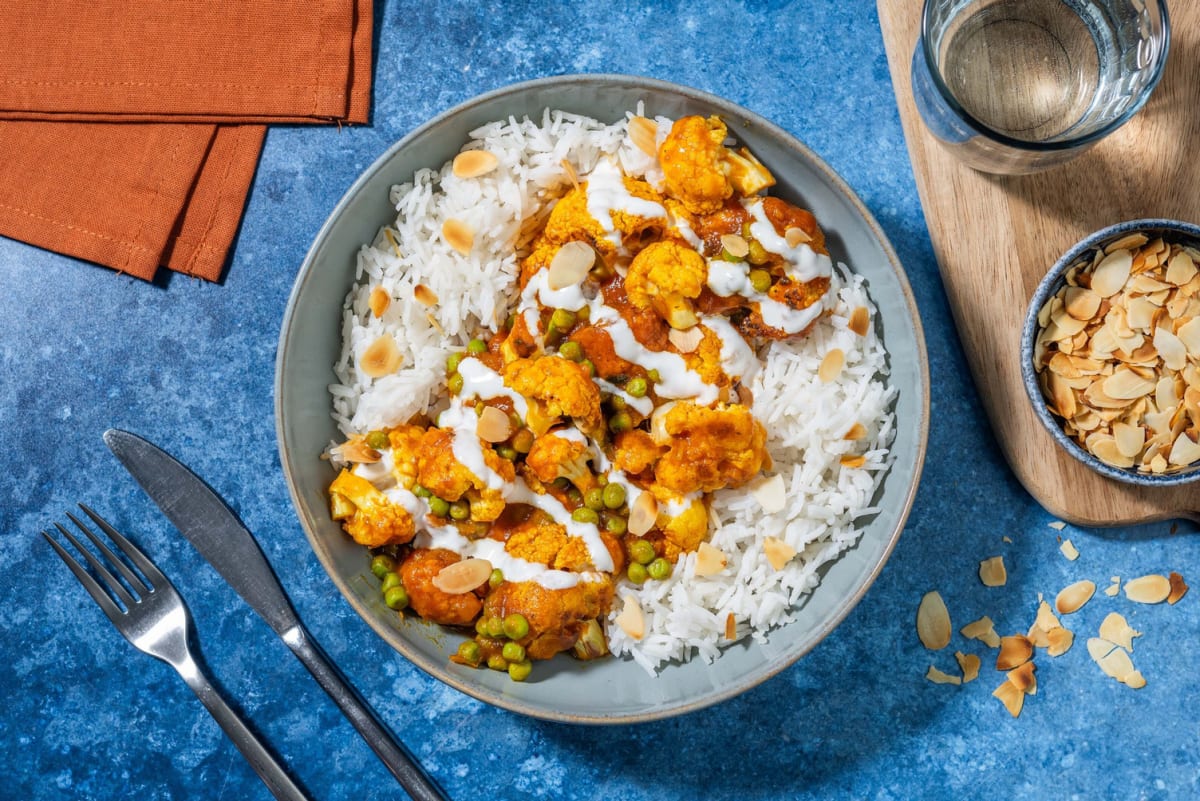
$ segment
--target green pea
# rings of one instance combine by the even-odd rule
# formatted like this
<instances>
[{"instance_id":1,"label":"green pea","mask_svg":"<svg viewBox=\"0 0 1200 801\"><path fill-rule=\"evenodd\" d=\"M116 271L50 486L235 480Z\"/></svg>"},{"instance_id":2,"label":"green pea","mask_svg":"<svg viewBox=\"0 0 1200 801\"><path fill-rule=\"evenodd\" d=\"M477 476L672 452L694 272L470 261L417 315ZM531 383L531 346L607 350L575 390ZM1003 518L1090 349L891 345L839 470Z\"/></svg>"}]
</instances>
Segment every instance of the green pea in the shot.
<instances>
[{"instance_id":1,"label":"green pea","mask_svg":"<svg viewBox=\"0 0 1200 801\"><path fill-rule=\"evenodd\" d=\"M571 488L569 479L560 475L551 482L551 486L561 491L565 491Z\"/></svg>"},{"instance_id":2,"label":"green pea","mask_svg":"<svg viewBox=\"0 0 1200 801\"><path fill-rule=\"evenodd\" d=\"M487 345L485 341L479 338L474 338L469 341L467 348L468 354L483 354L487 349Z\"/></svg>"},{"instance_id":3,"label":"green pea","mask_svg":"<svg viewBox=\"0 0 1200 801\"><path fill-rule=\"evenodd\" d=\"M605 526L608 531L618 536L624 534L627 529L627 523L625 519L616 515L612 515L607 518Z\"/></svg>"},{"instance_id":4,"label":"green pea","mask_svg":"<svg viewBox=\"0 0 1200 801\"><path fill-rule=\"evenodd\" d=\"M389 556L385 554L380 554L373 557L370 564L371 572L378 578L382 580L395 569L395 561Z\"/></svg>"},{"instance_id":5,"label":"green pea","mask_svg":"<svg viewBox=\"0 0 1200 801\"><path fill-rule=\"evenodd\" d=\"M650 578L657 580L663 580L669 577L672 572L672 564L665 557L658 557L649 563L646 568Z\"/></svg>"},{"instance_id":6,"label":"green pea","mask_svg":"<svg viewBox=\"0 0 1200 801\"><path fill-rule=\"evenodd\" d=\"M613 433L618 433L630 430L632 427L632 417L625 411L621 411L614 415L609 421L609 428Z\"/></svg>"},{"instance_id":7,"label":"green pea","mask_svg":"<svg viewBox=\"0 0 1200 801\"><path fill-rule=\"evenodd\" d=\"M658 383L660 380L660 372L656 369L652 369L648 371L647 377L651 382Z\"/></svg>"},{"instance_id":8,"label":"green pea","mask_svg":"<svg viewBox=\"0 0 1200 801\"><path fill-rule=\"evenodd\" d=\"M511 437L511 447L519 453L525 454L529 452L535 439L533 432L530 429L522 427Z\"/></svg>"},{"instance_id":9,"label":"green pea","mask_svg":"<svg viewBox=\"0 0 1200 801\"><path fill-rule=\"evenodd\" d=\"M500 671L506 671L509 667L507 662L500 654L494 654L488 657L487 664L489 669Z\"/></svg>"},{"instance_id":10,"label":"green pea","mask_svg":"<svg viewBox=\"0 0 1200 801\"><path fill-rule=\"evenodd\" d=\"M590 316L590 307L584 306L576 312L576 316L579 321L585 321L589 320Z\"/></svg>"},{"instance_id":11,"label":"green pea","mask_svg":"<svg viewBox=\"0 0 1200 801\"><path fill-rule=\"evenodd\" d=\"M449 392L453 395L457 395L463 390L464 381L460 373L456 372L449 377L447 385Z\"/></svg>"},{"instance_id":12,"label":"green pea","mask_svg":"<svg viewBox=\"0 0 1200 801\"><path fill-rule=\"evenodd\" d=\"M643 565L637 562L633 562L627 566L627 576L629 580L635 584L642 584L647 580L648 576L647 568Z\"/></svg>"},{"instance_id":13,"label":"green pea","mask_svg":"<svg viewBox=\"0 0 1200 801\"><path fill-rule=\"evenodd\" d=\"M599 515L595 510L585 506L574 510L571 518L577 522L596 524L599 522Z\"/></svg>"},{"instance_id":14,"label":"green pea","mask_svg":"<svg viewBox=\"0 0 1200 801\"><path fill-rule=\"evenodd\" d=\"M452 519L462 521L467 519L470 514L470 507L469 502L464 499L453 502L449 505L449 514Z\"/></svg>"},{"instance_id":15,"label":"green pea","mask_svg":"<svg viewBox=\"0 0 1200 801\"><path fill-rule=\"evenodd\" d=\"M460 352L453 352L447 358L446 363L447 373L451 374L456 373L461 362L464 357L464 354Z\"/></svg>"},{"instance_id":16,"label":"green pea","mask_svg":"<svg viewBox=\"0 0 1200 801\"><path fill-rule=\"evenodd\" d=\"M577 362L581 361L584 355L582 348L578 342L568 340L559 347L559 354L569 360Z\"/></svg>"},{"instance_id":17,"label":"green pea","mask_svg":"<svg viewBox=\"0 0 1200 801\"><path fill-rule=\"evenodd\" d=\"M469 664L476 666L480 663L481 657L481 650L479 644L472 640L466 640L460 644L457 652L459 657Z\"/></svg>"},{"instance_id":18,"label":"green pea","mask_svg":"<svg viewBox=\"0 0 1200 801\"><path fill-rule=\"evenodd\" d=\"M580 363L580 365L589 377L594 377L596 374L596 370L592 361L588 359L583 359Z\"/></svg>"},{"instance_id":19,"label":"green pea","mask_svg":"<svg viewBox=\"0 0 1200 801\"><path fill-rule=\"evenodd\" d=\"M646 380L640 377L636 377L629 380L626 385L625 389L627 393L636 398L641 398L646 395L648 388Z\"/></svg>"},{"instance_id":20,"label":"green pea","mask_svg":"<svg viewBox=\"0 0 1200 801\"><path fill-rule=\"evenodd\" d=\"M381 593L385 594L391 589L401 584L400 576L394 572L389 572L383 576L381 587Z\"/></svg>"},{"instance_id":21,"label":"green pea","mask_svg":"<svg viewBox=\"0 0 1200 801\"><path fill-rule=\"evenodd\" d=\"M566 495L569 501L573 503L578 504L582 502L582 494L578 488L571 486L566 491Z\"/></svg>"},{"instance_id":22,"label":"green pea","mask_svg":"<svg viewBox=\"0 0 1200 801\"><path fill-rule=\"evenodd\" d=\"M377 430L369 432L366 438L366 444L370 447L377 450L390 447L390 441L388 436L384 431Z\"/></svg>"},{"instance_id":23,"label":"green pea","mask_svg":"<svg viewBox=\"0 0 1200 801\"><path fill-rule=\"evenodd\" d=\"M584 494L584 505L589 509L597 511L601 511L604 507L603 492L601 488L597 487L589 490Z\"/></svg>"},{"instance_id":24,"label":"green pea","mask_svg":"<svg viewBox=\"0 0 1200 801\"><path fill-rule=\"evenodd\" d=\"M502 624L502 633L510 639L517 640L524 638L529 632L529 624L527 619L520 613L512 613L505 617Z\"/></svg>"},{"instance_id":25,"label":"green pea","mask_svg":"<svg viewBox=\"0 0 1200 801\"><path fill-rule=\"evenodd\" d=\"M496 448L496 453L503 458L512 461L516 459L518 455L517 451L513 447L505 445L501 445Z\"/></svg>"},{"instance_id":26,"label":"green pea","mask_svg":"<svg viewBox=\"0 0 1200 801\"><path fill-rule=\"evenodd\" d=\"M384 595L384 602L390 608L396 610L402 609L408 606L409 602L409 598L408 594L403 586L396 586L389 589Z\"/></svg>"},{"instance_id":27,"label":"green pea","mask_svg":"<svg viewBox=\"0 0 1200 801\"><path fill-rule=\"evenodd\" d=\"M603 505L609 509L619 509L626 500L626 491L623 485L613 482L606 485L603 490L602 496Z\"/></svg>"},{"instance_id":28,"label":"green pea","mask_svg":"<svg viewBox=\"0 0 1200 801\"><path fill-rule=\"evenodd\" d=\"M756 269L749 272L749 280L754 290L760 293L766 293L769 289L771 284L769 271Z\"/></svg>"},{"instance_id":29,"label":"green pea","mask_svg":"<svg viewBox=\"0 0 1200 801\"><path fill-rule=\"evenodd\" d=\"M475 627L476 633L481 636L488 636L487 631L487 626L488 618L482 616L476 620Z\"/></svg>"},{"instance_id":30,"label":"green pea","mask_svg":"<svg viewBox=\"0 0 1200 801\"><path fill-rule=\"evenodd\" d=\"M527 660L521 662L511 663L508 665L507 670L511 680L519 682L526 681L532 670L532 663Z\"/></svg>"},{"instance_id":31,"label":"green pea","mask_svg":"<svg viewBox=\"0 0 1200 801\"><path fill-rule=\"evenodd\" d=\"M431 514L438 517L446 517L449 511L450 504L445 500L439 497L433 496L428 501Z\"/></svg>"},{"instance_id":32,"label":"green pea","mask_svg":"<svg viewBox=\"0 0 1200 801\"><path fill-rule=\"evenodd\" d=\"M627 406L627 402L621 395L613 395L610 399L610 404L614 411L623 411Z\"/></svg>"},{"instance_id":33,"label":"green pea","mask_svg":"<svg viewBox=\"0 0 1200 801\"><path fill-rule=\"evenodd\" d=\"M504 621L498 617L493 617L488 619L486 627L486 635L494 639L504 636L505 631L504 626Z\"/></svg>"},{"instance_id":34,"label":"green pea","mask_svg":"<svg viewBox=\"0 0 1200 801\"><path fill-rule=\"evenodd\" d=\"M749 242L749 251L746 259L752 264L759 265L766 263L769 258L769 254L761 243L758 240L752 239Z\"/></svg>"},{"instance_id":35,"label":"green pea","mask_svg":"<svg viewBox=\"0 0 1200 801\"><path fill-rule=\"evenodd\" d=\"M504 575L502 569L496 568L491 571L488 582L490 588L494 589L504 582Z\"/></svg>"},{"instance_id":36,"label":"green pea","mask_svg":"<svg viewBox=\"0 0 1200 801\"><path fill-rule=\"evenodd\" d=\"M423 486L415 483L412 489L413 494L421 498L427 499L432 497L432 492Z\"/></svg>"},{"instance_id":37,"label":"green pea","mask_svg":"<svg viewBox=\"0 0 1200 801\"><path fill-rule=\"evenodd\" d=\"M551 315L550 324L561 331L565 331L571 328L576 322L576 317L574 313L565 309L555 309Z\"/></svg>"},{"instance_id":38,"label":"green pea","mask_svg":"<svg viewBox=\"0 0 1200 801\"><path fill-rule=\"evenodd\" d=\"M520 662L524 660L526 655L525 648L517 642L511 641L504 644L502 651L502 656L511 663L516 662Z\"/></svg>"},{"instance_id":39,"label":"green pea","mask_svg":"<svg viewBox=\"0 0 1200 801\"><path fill-rule=\"evenodd\" d=\"M629 551L631 559L636 562L643 565L647 565L655 560L656 554L653 544L644 539L637 539L629 544Z\"/></svg>"}]
</instances>

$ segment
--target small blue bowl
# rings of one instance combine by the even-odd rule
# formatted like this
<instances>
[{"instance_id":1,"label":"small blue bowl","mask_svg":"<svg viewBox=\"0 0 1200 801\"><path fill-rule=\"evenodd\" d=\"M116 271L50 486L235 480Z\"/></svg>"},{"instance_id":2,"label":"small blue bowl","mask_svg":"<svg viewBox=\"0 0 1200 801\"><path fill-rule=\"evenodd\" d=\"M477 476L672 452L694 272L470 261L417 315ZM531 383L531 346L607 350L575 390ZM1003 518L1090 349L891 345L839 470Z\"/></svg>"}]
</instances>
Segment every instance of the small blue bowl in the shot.
<instances>
[{"instance_id":1,"label":"small blue bowl","mask_svg":"<svg viewBox=\"0 0 1200 801\"><path fill-rule=\"evenodd\" d=\"M1039 284L1027 311L1021 338L1022 376L1027 394L1039 419L1057 443L1072 456L1099 474L1124 483L1146 487L1171 487L1200 481L1200 462L1163 474L1142 473L1135 469L1115 467L1101 461L1064 433L1060 419L1049 410L1037 378L1033 360L1035 338L1039 330L1038 312L1048 299L1063 287L1067 271L1081 261L1090 259L1093 253L1130 234L1144 233L1151 239L1162 237L1167 243L1177 243L1200 247L1200 225L1167 219L1141 219L1119 223L1095 232L1079 242L1060 258Z\"/></svg>"}]
</instances>

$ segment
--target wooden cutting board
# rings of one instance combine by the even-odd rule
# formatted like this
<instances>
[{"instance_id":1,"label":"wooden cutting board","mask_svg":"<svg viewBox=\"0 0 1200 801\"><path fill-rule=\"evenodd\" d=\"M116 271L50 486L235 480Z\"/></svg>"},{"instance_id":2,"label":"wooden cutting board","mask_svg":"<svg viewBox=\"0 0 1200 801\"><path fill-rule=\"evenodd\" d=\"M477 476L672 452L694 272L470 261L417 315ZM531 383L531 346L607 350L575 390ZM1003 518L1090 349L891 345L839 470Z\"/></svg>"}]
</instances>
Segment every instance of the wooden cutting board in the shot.
<instances>
[{"instance_id":1,"label":"wooden cutting board","mask_svg":"<svg viewBox=\"0 0 1200 801\"><path fill-rule=\"evenodd\" d=\"M910 66L918 35L922 3L918 0L877 0L881 26L902 123L924 212L947 295L978 391L1001 447L1020 482L1051 514L1078 525L1110 526L1180 517L1200 520L1200 486L1151 489L1132 487L1095 475L1058 446L1038 421L1026 396L1020 373L1019 343L1024 314L1039 281L1064 252L1087 234L1116 222L1143 217L1165 217L1200 223L1200 2L1171 2L1171 43L1165 75L1147 105L1125 126L1072 163L1032 176L990 176L963 166L928 133L917 114L910 86Z\"/></svg>"}]
</instances>

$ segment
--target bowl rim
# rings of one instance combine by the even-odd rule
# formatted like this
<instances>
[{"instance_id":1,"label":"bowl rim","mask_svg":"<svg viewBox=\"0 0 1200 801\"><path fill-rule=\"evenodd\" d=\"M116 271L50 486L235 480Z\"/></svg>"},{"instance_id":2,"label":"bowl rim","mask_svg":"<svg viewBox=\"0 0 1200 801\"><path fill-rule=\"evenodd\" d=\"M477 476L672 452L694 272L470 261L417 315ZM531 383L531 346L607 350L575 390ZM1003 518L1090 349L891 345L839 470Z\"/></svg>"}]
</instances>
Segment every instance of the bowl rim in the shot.
<instances>
[{"instance_id":1,"label":"bowl rim","mask_svg":"<svg viewBox=\"0 0 1200 801\"><path fill-rule=\"evenodd\" d=\"M897 254L873 214L839 174L796 137L764 117L729 100L695 88L653 78L615 73L558 75L509 84L472 97L432 117L396 141L363 170L331 210L312 241L298 272L281 321L273 385L276 443L292 506L308 541L326 573L355 613L398 653L433 678L486 704L543 720L576 724L617 725L654 721L679 716L723 702L761 684L797 662L830 634L863 598L889 559L910 516L924 467L930 423L930 371L922 323L910 283ZM671 93L713 107L786 144L822 174L826 182L859 214L883 252L899 286L913 329L919 387L917 430L912 478L880 555L857 588L833 607L828 617L800 647L782 653L759 668L704 696L640 712L600 716L561 712L527 705L520 699L487 690L431 663L382 622L352 593L347 582L335 572L333 562L300 510L303 506L299 488L284 448L283 397L282 377L298 299L312 274L318 251L352 199L398 152L446 120L496 99L562 85L601 88L614 86Z\"/></svg>"},{"instance_id":2,"label":"bowl rim","mask_svg":"<svg viewBox=\"0 0 1200 801\"><path fill-rule=\"evenodd\" d=\"M1173 232L1200 241L1200 225L1184 221L1165 218L1143 218L1119 222L1093 232L1076 243L1043 276L1028 306L1021 334L1020 352L1022 377L1026 394L1040 422L1060 447L1077 460L1102 476L1130 485L1146 487L1174 487L1200 480L1200 464L1184 471L1168 474L1142 474L1127 468L1119 468L1104 463L1066 435L1061 425L1049 409L1039 384L1033 362L1034 343L1039 326L1037 320L1040 309L1065 280L1065 272L1083 255L1128 234L1144 231Z\"/></svg>"}]
</instances>

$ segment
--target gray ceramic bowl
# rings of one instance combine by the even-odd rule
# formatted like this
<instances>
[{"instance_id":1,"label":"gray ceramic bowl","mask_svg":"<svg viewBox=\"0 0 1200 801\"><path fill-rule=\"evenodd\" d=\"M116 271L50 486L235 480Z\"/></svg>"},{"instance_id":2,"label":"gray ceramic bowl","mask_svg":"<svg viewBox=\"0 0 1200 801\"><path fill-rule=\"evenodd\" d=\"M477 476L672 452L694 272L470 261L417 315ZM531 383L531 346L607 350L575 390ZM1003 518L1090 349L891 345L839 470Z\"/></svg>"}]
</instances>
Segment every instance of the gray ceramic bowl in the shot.
<instances>
[{"instance_id":1,"label":"gray ceramic bowl","mask_svg":"<svg viewBox=\"0 0 1200 801\"><path fill-rule=\"evenodd\" d=\"M1040 329L1037 318L1042 305L1065 285L1065 273L1082 259L1089 259L1094 252L1128 235L1141 232L1153 239L1160 236L1168 243L1188 244L1200 248L1200 225L1165 219L1139 219L1116 224L1093 233L1079 242L1063 255L1041 281L1029 306L1023 327L1021 344L1022 376L1027 394L1039 419L1057 443L1072 456L1099 474L1118 481L1139 486L1160 487L1175 486L1200 480L1200 463L1179 471L1161 474L1150 474L1113 466L1101 461L1064 433L1061 419L1051 412L1038 382L1033 359L1035 341Z\"/></svg>"},{"instance_id":2,"label":"gray ceramic bowl","mask_svg":"<svg viewBox=\"0 0 1200 801\"><path fill-rule=\"evenodd\" d=\"M388 150L349 189L319 233L299 273L285 315L278 349L275 410L280 456L297 514L320 561L350 604L391 646L434 677L485 702L540 718L589 723L619 723L660 718L687 712L737 695L783 669L811 649L846 616L878 574L903 528L919 480L928 429L928 366L918 314L903 270L875 220L845 183L799 141L757 115L711 95L667 83L634 77L593 75L552 78L512 86L473 99L423 125ZM778 194L813 211L827 234L831 254L865 276L879 311L880 331L890 353L891 379L899 390L894 461L876 500L880 512L865 522L860 543L825 570L822 582L798 611L798 619L773 632L766 644L740 642L712 664L699 661L669 665L653 679L631 660L610 659L584 664L565 657L539 665L528 683L514 683L505 674L448 663L461 637L411 617L403 620L381 604L378 581L369 573L366 551L350 541L330 518L325 491L334 474L319 455L337 433L326 386L336 381L332 369L340 350L340 307L353 281L355 253L396 215L388 201L390 186L409 180L418 168L439 166L454 156L477 125L512 115L538 117L547 106L614 121L643 100L649 114L718 114L779 179Z\"/></svg>"}]
</instances>

